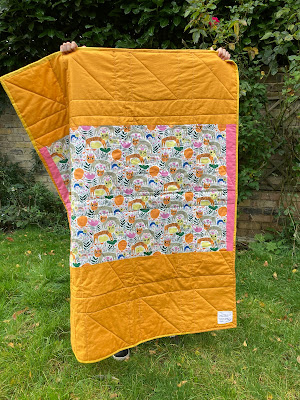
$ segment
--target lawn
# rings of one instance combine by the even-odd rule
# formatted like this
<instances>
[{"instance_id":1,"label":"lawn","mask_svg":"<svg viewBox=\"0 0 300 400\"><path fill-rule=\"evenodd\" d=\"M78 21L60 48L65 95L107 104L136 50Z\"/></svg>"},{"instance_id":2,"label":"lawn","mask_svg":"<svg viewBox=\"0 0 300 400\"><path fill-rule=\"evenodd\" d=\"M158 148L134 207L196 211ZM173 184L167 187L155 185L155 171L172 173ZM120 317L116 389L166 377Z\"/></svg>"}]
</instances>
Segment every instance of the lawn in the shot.
<instances>
[{"instance_id":1,"label":"lawn","mask_svg":"<svg viewBox=\"0 0 300 400\"><path fill-rule=\"evenodd\" d=\"M234 329L180 336L178 343L169 338L149 341L133 348L130 359L125 362L118 362L111 358L92 364L80 364L75 358L70 346L69 303L69 272L68 268L69 232L54 233L31 228L1 235L0 260L0 320L1 342L0 369L0 399L18 400L27 399L84 399L165 400L236 400L271 400L300 399L299 373L300 361L299 336L299 280L300 270L296 268L300 258L292 260L291 252L283 251L281 255L250 250L238 252L236 258L238 327Z\"/></svg>"}]
</instances>

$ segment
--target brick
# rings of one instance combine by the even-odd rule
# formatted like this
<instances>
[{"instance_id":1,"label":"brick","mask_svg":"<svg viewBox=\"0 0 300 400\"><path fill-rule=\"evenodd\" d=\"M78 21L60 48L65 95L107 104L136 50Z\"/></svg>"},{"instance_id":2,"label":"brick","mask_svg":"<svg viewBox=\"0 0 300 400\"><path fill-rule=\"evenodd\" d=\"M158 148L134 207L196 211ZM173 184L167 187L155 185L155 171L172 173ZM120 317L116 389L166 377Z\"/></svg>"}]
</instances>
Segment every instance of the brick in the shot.
<instances>
[{"instance_id":1,"label":"brick","mask_svg":"<svg viewBox=\"0 0 300 400\"><path fill-rule=\"evenodd\" d=\"M4 135L12 133L11 132L11 128L0 128L0 135Z\"/></svg>"},{"instance_id":2,"label":"brick","mask_svg":"<svg viewBox=\"0 0 300 400\"><path fill-rule=\"evenodd\" d=\"M237 228L252 230L254 229L259 230L261 228L261 224L259 222L245 221L238 221L237 226L239 227Z\"/></svg>"},{"instance_id":3,"label":"brick","mask_svg":"<svg viewBox=\"0 0 300 400\"><path fill-rule=\"evenodd\" d=\"M274 208L278 207L278 203L277 201L269 200L256 200L255 199L254 204L251 205L254 207L258 207L263 208L265 207Z\"/></svg>"},{"instance_id":4,"label":"brick","mask_svg":"<svg viewBox=\"0 0 300 400\"><path fill-rule=\"evenodd\" d=\"M10 131L14 134L16 134L25 135L23 136L27 135L27 134L23 127L14 127L10 129L12 130Z\"/></svg>"},{"instance_id":5,"label":"brick","mask_svg":"<svg viewBox=\"0 0 300 400\"><path fill-rule=\"evenodd\" d=\"M250 215L248 214L240 214L238 217L238 221L249 221L250 219Z\"/></svg>"},{"instance_id":6,"label":"brick","mask_svg":"<svg viewBox=\"0 0 300 400\"><path fill-rule=\"evenodd\" d=\"M272 215L276 216L278 214L278 210L274 208L264 208L263 210L263 214L268 215Z\"/></svg>"},{"instance_id":7,"label":"brick","mask_svg":"<svg viewBox=\"0 0 300 400\"><path fill-rule=\"evenodd\" d=\"M27 148L31 149L34 148L31 142L31 141L29 142L16 142L15 145L16 148Z\"/></svg>"},{"instance_id":8,"label":"brick","mask_svg":"<svg viewBox=\"0 0 300 400\"><path fill-rule=\"evenodd\" d=\"M245 237L247 237L249 234L249 230L247 229L242 229L238 227L237 230L236 236Z\"/></svg>"},{"instance_id":9,"label":"brick","mask_svg":"<svg viewBox=\"0 0 300 400\"><path fill-rule=\"evenodd\" d=\"M251 206L251 200L249 199L247 199L245 200L240 203L239 202L239 206L243 206L241 207L246 206Z\"/></svg>"},{"instance_id":10,"label":"brick","mask_svg":"<svg viewBox=\"0 0 300 400\"><path fill-rule=\"evenodd\" d=\"M13 134L9 134L11 135L7 135L7 140L11 142L15 142L24 141L24 139L23 135Z\"/></svg>"},{"instance_id":11,"label":"brick","mask_svg":"<svg viewBox=\"0 0 300 400\"><path fill-rule=\"evenodd\" d=\"M280 197L281 193L279 191L275 191L271 192L261 191L260 193L261 197L259 198L266 200L271 200L276 201L280 199Z\"/></svg>"},{"instance_id":12,"label":"brick","mask_svg":"<svg viewBox=\"0 0 300 400\"><path fill-rule=\"evenodd\" d=\"M259 208L257 208L251 207L253 208L247 207L245 207L241 209L244 214L249 214L254 215L259 214L263 214L263 209Z\"/></svg>"},{"instance_id":13,"label":"brick","mask_svg":"<svg viewBox=\"0 0 300 400\"><path fill-rule=\"evenodd\" d=\"M251 219L252 221L263 222L272 222L274 219L275 218L271 215L264 215L261 214L257 215L251 215Z\"/></svg>"},{"instance_id":14,"label":"brick","mask_svg":"<svg viewBox=\"0 0 300 400\"><path fill-rule=\"evenodd\" d=\"M259 199L259 191L253 191L251 195L250 201L251 200Z\"/></svg>"}]
</instances>

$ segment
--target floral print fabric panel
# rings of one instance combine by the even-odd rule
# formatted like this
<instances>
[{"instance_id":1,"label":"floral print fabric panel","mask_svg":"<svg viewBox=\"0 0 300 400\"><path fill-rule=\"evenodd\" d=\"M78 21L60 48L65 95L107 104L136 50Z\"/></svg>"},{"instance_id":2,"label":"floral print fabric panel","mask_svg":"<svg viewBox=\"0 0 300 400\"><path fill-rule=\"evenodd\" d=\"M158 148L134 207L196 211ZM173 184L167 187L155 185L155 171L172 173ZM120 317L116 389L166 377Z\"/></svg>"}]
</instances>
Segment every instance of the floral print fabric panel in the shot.
<instances>
[{"instance_id":1,"label":"floral print fabric panel","mask_svg":"<svg viewBox=\"0 0 300 400\"><path fill-rule=\"evenodd\" d=\"M71 200L71 266L76 267L133 257L187 252L216 251L226 248L227 186L226 157L226 126L208 124L204 125L194 125L156 126L81 126L74 130L70 130ZM63 174L66 163L59 158L67 139L63 138L65 142L57 142L51 146L55 149L57 165Z\"/></svg>"}]
</instances>

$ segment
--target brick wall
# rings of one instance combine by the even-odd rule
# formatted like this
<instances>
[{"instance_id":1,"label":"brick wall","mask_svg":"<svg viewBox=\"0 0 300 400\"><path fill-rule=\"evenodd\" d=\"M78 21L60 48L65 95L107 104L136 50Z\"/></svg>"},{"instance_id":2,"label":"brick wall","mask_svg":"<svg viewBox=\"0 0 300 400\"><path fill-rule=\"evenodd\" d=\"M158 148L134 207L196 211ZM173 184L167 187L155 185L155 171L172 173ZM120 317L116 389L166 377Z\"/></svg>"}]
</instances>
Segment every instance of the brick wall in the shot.
<instances>
[{"instance_id":1,"label":"brick wall","mask_svg":"<svg viewBox=\"0 0 300 400\"><path fill-rule=\"evenodd\" d=\"M0 116L0 154L8 156L11 161L15 163L19 163L19 166L29 171L32 167L32 163L33 157L32 152L33 146L24 128L11 103L10 103L5 106L4 112ZM36 180L44 183L49 189L55 193L57 193L55 188L46 170L43 167L44 171L36 174Z\"/></svg>"},{"instance_id":2,"label":"brick wall","mask_svg":"<svg viewBox=\"0 0 300 400\"><path fill-rule=\"evenodd\" d=\"M256 234L263 233L270 227L280 230L281 226L276 221L276 216L280 199L280 189L282 181L281 177L276 174L276 168L269 166L266 170L266 176L260 186L261 190L253 192L251 197L238 206L237 240L248 241ZM32 151L33 147L29 138L11 104L9 102L5 107L4 111L0 116L0 154L6 154L14 162L18 162L20 166L28 170L32 167ZM268 96L270 100L270 106L275 115L277 106L280 102L280 92L282 87L283 77L282 73L275 76L268 77L267 83L268 87ZM55 188L46 170L36 174L36 180L44 183L52 192L57 193ZM297 203L299 211L300 209L300 194ZM274 155L274 160L278 159L278 155ZM295 118L295 125L300 124ZM269 174L271 169L275 171Z\"/></svg>"}]
</instances>

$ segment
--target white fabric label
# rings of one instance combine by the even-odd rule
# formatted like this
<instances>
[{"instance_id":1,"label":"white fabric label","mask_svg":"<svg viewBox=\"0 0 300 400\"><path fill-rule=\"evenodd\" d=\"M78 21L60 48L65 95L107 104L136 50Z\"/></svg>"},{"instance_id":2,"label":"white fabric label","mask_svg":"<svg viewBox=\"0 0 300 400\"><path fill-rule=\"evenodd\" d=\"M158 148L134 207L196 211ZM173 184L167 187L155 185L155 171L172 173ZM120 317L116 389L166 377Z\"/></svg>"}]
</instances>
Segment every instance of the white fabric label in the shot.
<instances>
[{"instance_id":1,"label":"white fabric label","mask_svg":"<svg viewBox=\"0 0 300 400\"><path fill-rule=\"evenodd\" d=\"M218 324L224 324L232 322L233 318L233 312L231 311L218 311Z\"/></svg>"}]
</instances>

